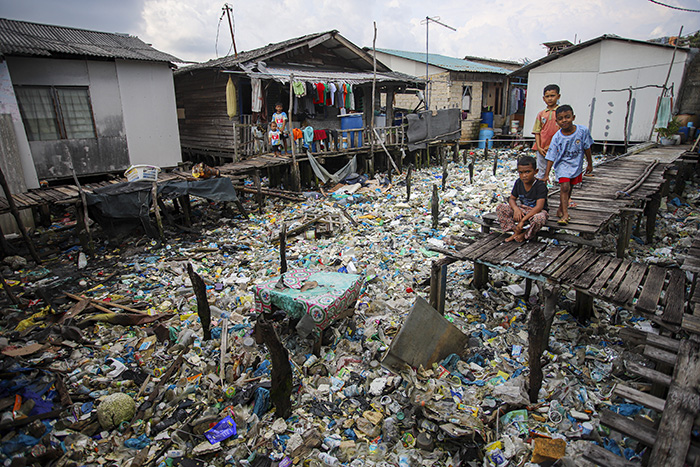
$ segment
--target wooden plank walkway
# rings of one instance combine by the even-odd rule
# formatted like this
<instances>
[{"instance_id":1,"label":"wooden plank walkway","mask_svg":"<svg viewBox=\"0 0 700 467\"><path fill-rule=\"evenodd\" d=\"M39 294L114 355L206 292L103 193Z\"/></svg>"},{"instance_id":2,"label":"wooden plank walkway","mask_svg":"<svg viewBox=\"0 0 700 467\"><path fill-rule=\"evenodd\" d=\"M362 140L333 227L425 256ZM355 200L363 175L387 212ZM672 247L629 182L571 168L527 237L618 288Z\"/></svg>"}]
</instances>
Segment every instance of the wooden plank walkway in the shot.
<instances>
[{"instance_id":1,"label":"wooden plank walkway","mask_svg":"<svg viewBox=\"0 0 700 467\"><path fill-rule=\"evenodd\" d=\"M573 246L565 247L550 245L537 241L524 243L506 242L507 234L490 233L461 250L456 250L450 255L460 260L468 260L490 268L498 269L527 278L564 286L569 286L585 294L634 311L661 324L671 330L681 330L685 305L686 276L680 269L669 269L595 253L590 249Z\"/></svg>"}]
</instances>

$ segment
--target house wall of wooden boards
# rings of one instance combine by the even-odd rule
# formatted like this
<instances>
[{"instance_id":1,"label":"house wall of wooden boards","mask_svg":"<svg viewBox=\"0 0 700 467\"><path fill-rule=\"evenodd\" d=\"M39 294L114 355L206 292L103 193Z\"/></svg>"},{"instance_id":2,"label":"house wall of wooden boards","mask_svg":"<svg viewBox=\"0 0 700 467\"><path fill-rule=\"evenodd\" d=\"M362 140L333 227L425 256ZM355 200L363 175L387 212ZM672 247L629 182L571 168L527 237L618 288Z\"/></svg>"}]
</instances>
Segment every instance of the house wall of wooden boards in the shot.
<instances>
[{"instance_id":1,"label":"house wall of wooden boards","mask_svg":"<svg viewBox=\"0 0 700 467\"><path fill-rule=\"evenodd\" d=\"M533 127L537 113L546 107L541 98L545 85L556 84L561 88L561 104L568 104L573 107L576 118L575 122L589 127L594 141L624 141L624 124L629 94L627 88L664 84L673 55L673 48L633 41L608 39L602 40L529 70L527 99L525 111L524 133L526 137ZM657 104L662 89L652 87L633 91L628 126L628 140L634 142L647 140L651 131ZM684 49L677 49L667 86L673 86L675 99L679 96L688 54ZM607 90L624 90L619 92L603 92Z\"/></svg>"}]
</instances>

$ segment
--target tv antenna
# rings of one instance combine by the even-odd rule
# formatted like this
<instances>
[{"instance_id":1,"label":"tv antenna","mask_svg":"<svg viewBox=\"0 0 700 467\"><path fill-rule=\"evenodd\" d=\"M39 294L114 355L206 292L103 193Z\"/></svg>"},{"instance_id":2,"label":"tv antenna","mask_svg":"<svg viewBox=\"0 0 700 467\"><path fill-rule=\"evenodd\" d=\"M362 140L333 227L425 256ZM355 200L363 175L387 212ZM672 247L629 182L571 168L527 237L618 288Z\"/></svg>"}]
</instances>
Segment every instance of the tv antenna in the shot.
<instances>
[{"instance_id":1,"label":"tv antenna","mask_svg":"<svg viewBox=\"0 0 700 467\"><path fill-rule=\"evenodd\" d=\"M431 17L426 16L424 20L421 21L421 24L426 24L426 84L425 101L426 111L429 107L429 94L428 90L429 70L429 24L432 22L440 25L451 30L456 32L456 29L452 27L441 22L439 16Z\"/></svg>"}]
</instances>

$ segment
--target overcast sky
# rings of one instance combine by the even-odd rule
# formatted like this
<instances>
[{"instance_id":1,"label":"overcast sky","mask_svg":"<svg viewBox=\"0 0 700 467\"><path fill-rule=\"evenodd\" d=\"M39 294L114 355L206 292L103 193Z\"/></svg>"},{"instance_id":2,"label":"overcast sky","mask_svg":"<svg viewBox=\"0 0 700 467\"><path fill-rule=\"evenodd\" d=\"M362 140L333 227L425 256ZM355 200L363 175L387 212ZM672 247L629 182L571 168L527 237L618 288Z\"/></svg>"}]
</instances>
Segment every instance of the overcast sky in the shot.
<instances>
[{"instance_id":1,"label":"overcast sky","mask_svg":"<svg viewBox=\"0 0 700 467\"><path fill-rule=\"evenodd\" d=\"M541 0L440 1L410 0L232 0L236 46L239 52L310 33L334 29L359 46L372 46L373 20L377 23L377 47L414 51L425 51L426 27L420 23L426 16L439 17L441 21L455 28L456 32L435 24L429 26L429 52L458 57L470 55L516 60L541 58L544 54L543 42L567 39L571 41L587 40L603 34L615 34L627 38L646 39L677 34L682 25L684 34L700 30L700 13L682 12L654 4L646 0L580 0L576 2L545 2ZM203 61L229 54L231 38L226 18L221 21L223 1L201 0L0 0L0 17L110 32L130 33L161 50L187 61ZM660 0L672 5L692 9L700 9L700 0Z\"/></svg>"}]
</instances>

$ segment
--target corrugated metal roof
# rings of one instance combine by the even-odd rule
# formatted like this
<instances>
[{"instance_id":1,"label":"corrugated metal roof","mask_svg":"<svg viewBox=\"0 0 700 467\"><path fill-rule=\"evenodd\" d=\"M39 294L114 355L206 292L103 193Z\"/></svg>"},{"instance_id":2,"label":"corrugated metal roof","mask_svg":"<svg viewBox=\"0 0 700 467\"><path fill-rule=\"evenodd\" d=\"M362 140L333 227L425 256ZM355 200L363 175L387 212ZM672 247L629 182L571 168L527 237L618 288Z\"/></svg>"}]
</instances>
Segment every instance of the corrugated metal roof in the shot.
<instances>
[{"instance_id":1,"label":"corrugated metal roof","mask_svg":"<svg viewBox=\"0 0 700 467\"><path fill-rule=\"evenodd\" d=\"M327 70L316 68L307 70L294 68L278 67L267 67L265 72L250 72L246 74L249 76L264 79L273 79L280 82L288 83L290 74L294 74L294 81L327 82L335 82L340 81L355 85L367 83L373 81L373 73L360 71L356 72L347 72ZM422 83L423 80L406 74L395 72L377 72L377 82L393 82L397 81L404 82Z\"/></svg>"},{"instance_id":2,"label":"corrugated metal roof","mask_svg":"<svg viewBox=\"0 0 700 467\"><path fill-rule=\"evenodd\" d=\"M502 74L509 74L511 70L499 67L477 63L467 60L436 54L428 53L428 64L451 71ZM403 51L398 50L377 48L376 50L383 53L415 61L425 63L426 57L426 53Z\"/></svg>"},{"instance_id":3,"label":"corrugated metal roof","mask_svg":"<svg viewBox=\"0 0 700 467\"><path fill-rule=\"evenodd\" d=\"M110 33L20 21L0 18L0 54L50 57L60 55L71 55L168 62L183 62L176 57L159 51L142 41L137 37L124 34Z\"/></svg>"}]
</instances>

